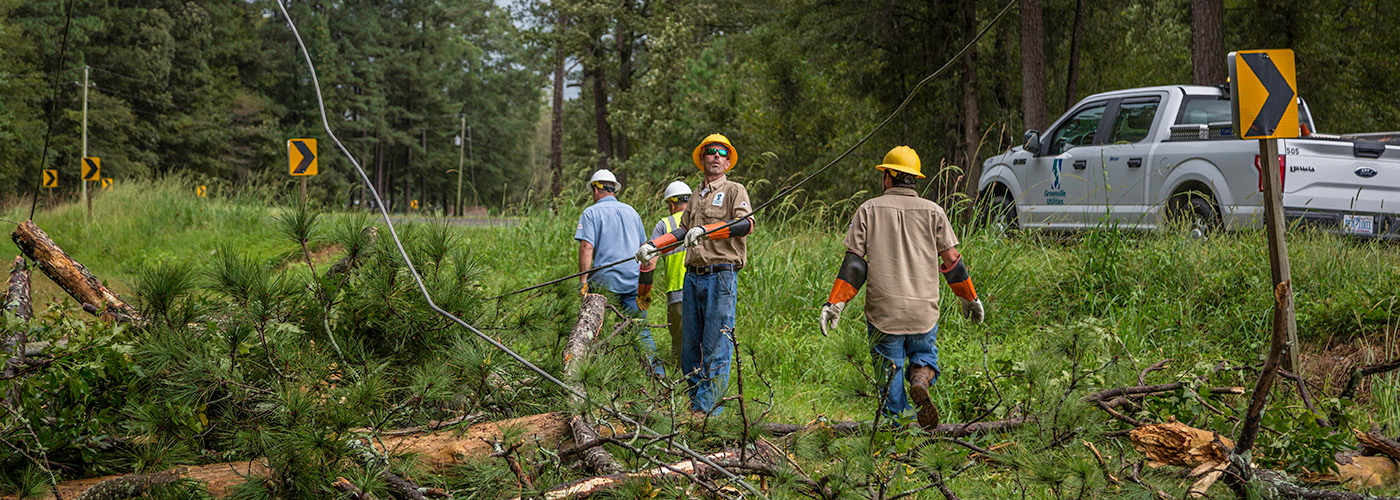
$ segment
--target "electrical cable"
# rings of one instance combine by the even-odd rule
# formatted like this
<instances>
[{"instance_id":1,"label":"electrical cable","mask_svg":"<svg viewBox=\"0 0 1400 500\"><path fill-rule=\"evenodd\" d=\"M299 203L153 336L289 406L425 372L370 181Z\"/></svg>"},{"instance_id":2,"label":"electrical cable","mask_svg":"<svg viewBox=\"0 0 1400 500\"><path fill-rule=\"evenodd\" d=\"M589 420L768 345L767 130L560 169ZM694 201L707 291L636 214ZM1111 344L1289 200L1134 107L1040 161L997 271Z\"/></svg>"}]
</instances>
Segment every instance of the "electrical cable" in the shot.
<instances>
[{"instance_id":1,"label":"electrical cable","mask_svg":"<svg viewBox=\"0 0 1400 500\"><path fill-rule=\"evenodd\" d=\"M763 203L757 206L745 217L731 221L711 231L717 231L728 228L764 209L787 196L804 184L833 166L869 140L873 135L882 129L907 107L919 90L946 70L961 58L974 45L1016 4L1016 0L1010 0L986 26L956 54L941 67L921 80L909 93L899 106L885 118L882 122L840 155L827 164L808 175L795 184L783 189ZM509 296L555 284L567 280L606 269L635 260L628 258L545 282L519 289L493 297L487 300L497 300ZM663 253L683 243L678 241L657 250Z\"/></svg>"},{"instance_id":2,"label":"electrical cable","mask_svg":"<svg viewBox=\"0 0 1400 500\"><path fill-rule=\"evenodd\" d=\"M58 83L59 77L63 71L68 36L71 23L74 1L70 0L67 3L63 33L53 80L53 91L50 109L47 118L47 125L43 148L39 159L40 175L36 176L34 191L28 218L32 221L37 205L38 194L42 185L43 175L42 170L46 162L54 123L54 116L58 102L58 96L60 87Z\"/></svg>"},{"instance_id":3,"label":"electrical cable","mask_svg":"<svg viewBox=\"0 0 1400 500\"><path fill-rule=\"evenodd\" d=\"M335 135L330 126L314 64L294 22L287 11L282 0L277 0L277 4L295 37L308 66L324 129L335 145L347 158L354 167L373 197L399 253L428 305L434 311L463 327L548 381L556 385L589 404L596 405L621 420L636 427L640 430L654 435L658 433L618 410L595 402L584 391L567 384L540 368L506 346L436 304L405 250L376 188L357 160ZM718 471L729 479L738 483L760 498L768 499L758 488L701 454L680 443L672 443L676 449Z\"/></svg>"}]
</instances>

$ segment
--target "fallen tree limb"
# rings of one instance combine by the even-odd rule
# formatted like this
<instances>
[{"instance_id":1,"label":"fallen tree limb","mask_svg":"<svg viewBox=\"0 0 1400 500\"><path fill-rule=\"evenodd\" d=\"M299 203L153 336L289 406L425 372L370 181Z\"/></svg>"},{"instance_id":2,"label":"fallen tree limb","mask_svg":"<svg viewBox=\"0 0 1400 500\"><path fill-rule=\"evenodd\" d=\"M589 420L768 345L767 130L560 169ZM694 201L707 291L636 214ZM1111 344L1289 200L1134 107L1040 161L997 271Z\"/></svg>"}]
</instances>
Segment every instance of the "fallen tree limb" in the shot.
<instances>
[{"instance_id":1,"label":"fallen tree limb","mask_svg":"<svg viewBox=\"0 0 1400 500\"><path fill-rule=\"evenodd\" d=\"M692 458L650 469L629 473L621 473L582 479L559 485L543 493L541 497L547 500L570 500L588 498L596 494L614 490L630 482L641 480L649 480L654 484L681 480L689 477L701 480L723 477L720 471ZM740 450L728 450L707 455L706 458L724 467L760 474L772 473L771 467L782 453L769 445L760 443L758 449L745 454L750 460L740 461L741 454Z\"/></svg>"},{"instance_id":2,"label":"fallen tree limb","mask_svg":"<svg viewBox=\"0 0 1400 500\"><path fill-rule=\"evenodd\" d=\"M441 469L468 459L489 457L494 451L487 441L501 441L507 432L522 431L520 439L526 442L540 442L552 448L568 439L569 429L566 416L560 413L547 413L493 422L476 424L457 432L433 432L416 435L394 436L374 440L373 447L378 453L418 455L431 469ZM219 498L227 495L232 487L252 476L265 476L271 472L262 461L245 461L186 467L182 478L205 483L211 497ZM59 483L58 491L65 499L74 498L104 481L132 475L117 475ZM393 480L385 477L392 489L398 489ZM11 496L0 496L0 500L19 500ZM407 484L417 492L418 487Z\"/></svg>"},{"instance_id":3,"label":"fallen tree limb","mask_svg":"<svg viewBox=\"0 0 1400 500\"><path fill-rule=\"evenodd\" d=\"M952 423L943 423L929 433L936 435L958 437L982 433L989 433L1008 432L1034 420L1032 417L1020 417L1003 420L980 422L970 424ZM772 423L760 423L755 426L761 430L773 436L783 436L795 433L809 431L826 431L839 435L850 434L870 427L870 422L838 421L817 423L808 425ZM917 426L917 423L910 423L911 427Z\"/></svg>"},{"instance_id":4,"label":"fallen tree limb","mask_svg":"<svg viewBox=\"0 0 1400 500\"><path fill-rule=\"evenodd\" d=\"M25 320L32 319L32 306L30 296L30 271L25 267L23 257L16 255L7 283L4 309ZM0 379L10 379L16 377L19 365L24 363L26 355L25 350L28 335L23 327L5 335L0 342L0 359L7 359L0 368ZM12 400L18 397L18 387L12 387L6 397Z\"/></svg>"},{"instance_id":5,"label":"fallen tree limb","mask_svg":"<svg viewBox=\"0 0 1400 500\"><path fill-rule=\"evenodd\" d=\"M1229 439L1212 432L1191 427L1178 422L1168 422L1138 428L1129 433L1134 448L1148 456L1148 466L1157 467L1170 465L1193 469L1188 476L1201 478L1188 490L1188 497L1207 496L1206 490L1218 479L1229 476L1228 462L1233 444ZM1315 482L1344 482L1361 488L1393 483L1400 479L1400 470L1395 461L1387 457L1359 457L1351 457L1348 464L1338 463L1336 474L1317 475L1306 479ZM1252 477L1274 491L1265 498L1297 498L1327 500L1338 499L1345 500L1367 498L1353 493L1302 487L1288 482L1282 473L1261 469L1252 469ZM1143 484L1134 473L1134 481Z\"/></svg>"},{"instance_id":6,"label":"fallen tree limb","mask_svg":"<svg viewBox=\"0 0 1400 500\"><path fill-rule=\"evenodd\" d=\"M591 351L594 341L601 330L606 309L606 299L603 295L589 293L583 295L576 324L566 341L564 351L564 370L567 381L577 382L580 367ZM621 472L623 468L609 452L601 446L592 446L582 451L582 461L586 469L594 474L605 475ZM568 423L574 443L590 443L598 440L598 435L592 421L583 414L571 417Z\"/></svg>"},{"instance_id":7,"label":"fallen tree limb","mask_svg":"<svg viewBox=\"0 0 1400 500\"><path fill-rule=\"evenodd\" d=\"M1353 429L1359 442L1363 445L1377 452L1385 455L1395 460L1400 461L1400 443L1377 434L1363 432L1357 429Z\"/></svg>"},{"instance_id":8,"label":"fallen tree limb","mask_svg":"<svg viewBox=\"0 0 1400 500\"><path fill-rule=\"evenodd\" d=\"M1353 369L1346 386L1339 397L1346 399L1353 399L1356 391L1364 378L1373 375L1394 371L1400 368L1400 357L1396 359L1382 363L1360 366Z\"/></svg>"},{"instance_id":9,"label":"fallen tree limb","mask_svg":"<svg viewBox=\"0 0 1400 500\"><path fill-rule=\"evenodd\" d=\"M23 221L12 234L12 239L25 254L38 265L39 269L80 304L89 305L96 309L98 316L125 322L139 322L139 316L134 308L105 286L83 265L74 260L53 242L51 238L31 221Z\"/></svg>"},{"instance_id":10,"label":"fallen tree limb","mask_svg":"<svg viewBox=\"0 0 1400 500\"><path fill-rule=\"evenodd\" d=\"M271 471L261 462L244 461L212 464L200 466L182 467L168 471L150 474L138 474L116 475L62 482L58 484L57 491L49 493L65 499L87 499L130 498L139 496L143 489L135 493L121 494L132 491L133 486L145 484L144 488L157 484L166 483L179 479L186 479L203 483L210 496L216 498L225 496L231 492L232 487L245 481L249 476L267 475ZM17 496L0 496L0 500L20 500Z\"/></svg>"},{"instance_id":11,"label":"fallen tree limb","mask_svg":"<svg viewBox=\"0 0 1400 500\"><path fill-rule=\"evenodd\" d=\"M33 314L30 291L31 287L31 274L24 261L23 256L15 256L7 283L7 291L4 303L4 308L22 319L28 320L32 318Z\"/></svg>"}]
</instances>

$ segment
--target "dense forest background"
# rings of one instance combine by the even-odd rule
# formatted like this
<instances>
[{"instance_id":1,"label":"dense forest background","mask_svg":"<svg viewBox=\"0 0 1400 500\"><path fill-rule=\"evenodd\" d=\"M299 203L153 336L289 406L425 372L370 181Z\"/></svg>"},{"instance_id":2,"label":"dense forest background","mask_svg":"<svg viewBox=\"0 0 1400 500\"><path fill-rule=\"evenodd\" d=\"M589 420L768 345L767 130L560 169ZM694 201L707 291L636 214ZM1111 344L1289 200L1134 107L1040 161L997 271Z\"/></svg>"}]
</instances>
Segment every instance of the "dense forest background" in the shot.
<instances>
[{"instance_id":1,"label":"dense forest background","mask_svg":"<svg viewBox=\"0 0 1400 500\"><path fill-rule=\"evenodd\" d=\"M582 181L595 168L610 167L629 185L648 190L672 179L698 180L688 152L705 133L725 132L743 157L734 176L749 183L759 200L838 155L892 111L921 78L943 65L1005 6L1001 1L947 0L928 2L813 0L563 0L553 1L419 0L389 1L288 1L317 65L332 125L398 212L417 198L430 210L451 205L462 155L466 204L501 208L583 200ZM0 0L0 197L14 201L33 192L41 163L62 173L56 196L76 196L81 143L83 70L89 68L89 153L103 158L103 175L117 180L176 174L196 177L219 196L256 186L294 193L295 181L286 174L285 141L296 136L321 138L321 174L310 182L311 195L330 206L353 206L364 192L345 159L323 135L310 82L290 32L273 2L75 1L41 1ZM1297 52L1299 86L1323 132L1400 130L1400 66L1390 49L1400 42L1399 1L1104 0L1020 0L965 58L923 90L892 124L818 182L807 186L808 200L839 201L873 185L867 168L893 144L911 144L930 166L948 168L931 187L944 194L961 190L981 159L1018 141L1025 128L1043 128L1076 100L1096 92L1135 86L1224 82L1226 51L1256 48L1292 48ZM470 127L469 153L459 152L463 126ZM48 157L39 161L49 133Z\"/></svg>"}]
</instances>

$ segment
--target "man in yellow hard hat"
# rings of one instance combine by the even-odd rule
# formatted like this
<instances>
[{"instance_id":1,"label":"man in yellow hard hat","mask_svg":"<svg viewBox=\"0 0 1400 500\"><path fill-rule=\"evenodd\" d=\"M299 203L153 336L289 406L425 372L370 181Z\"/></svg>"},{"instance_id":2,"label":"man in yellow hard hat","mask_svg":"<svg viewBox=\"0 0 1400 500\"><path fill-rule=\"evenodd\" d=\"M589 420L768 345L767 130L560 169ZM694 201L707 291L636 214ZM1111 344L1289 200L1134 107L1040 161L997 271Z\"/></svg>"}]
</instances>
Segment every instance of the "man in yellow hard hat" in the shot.
<instances>
[{"instance_id":1,"label":"man in yellow hard hat","mask_svg":"<svg viewBox=\"0 0 1400 500\"><path fill-rule=\"evenodd\" d=\"M938 423L938 413L929 396L929 388L940 376L936 341L939 315L939 272L960 300L964 317L976 324L984 319L984 310L957 248L958 240L942 206L920 197L914 188L918 179L923 177L919 158L914 149L902 145L889 151L876 168L882 172L883 195L866 201L855 211L844 242L847 251L826 304L821 308L820 325L823 334L836 327L845 304L867 283L865 313L878 380L890 379L881 390L884 402L879 412L894 419L910 408L909 398L918 406L917 421L931 431ZM906 377L910 383L907 397L904 385ZM941 261L942 265L936 269L930 264Z\"/></svg>"},{"instance_id":2,"label":"man in yellow hard hat","mask_svg":"<svg viewBox=\"0 0 1400 500\"><path fill-rule=\"evenodd\" d=\"M685 260L686 273L682 290L682 326L681 367L687 378L692 411L709 415L719 415L723 409L721 402L727 389L735 329L735 313L737 301L737 274L746 262L746 236L753 228L749 196L744 186L727 179L726 172L740 162L737 151L725 136L711 133L692 152L693 163L704 172L704 181L692 195L689 205L682 213L679 228L643 244L637 251L636 260L647 263L659 256L662 248L680 241L688 248Z\"/></svg>"},{"instance_id":3,"label":"man in yellow hard hat","mask_svg":"<svg viewBox=\"0 0 1400 500\"><path fill-rule=\"evenodd\" d=\"M671 347L672 361L679 366L682 341L682 306L686 251L681 244L663 254L659 259L665 272L665 291L667 299L667 314L671 339ZM680 223L684 211L692 194L692 189L683 181L674 181L668 185L663 194L663 200L668 205L670 215L661 219L655 226L651 234L651 238L657 238L681 228ZM641 266L644 273L656 266L657 258Z\"/></svg>"}]
</instances>

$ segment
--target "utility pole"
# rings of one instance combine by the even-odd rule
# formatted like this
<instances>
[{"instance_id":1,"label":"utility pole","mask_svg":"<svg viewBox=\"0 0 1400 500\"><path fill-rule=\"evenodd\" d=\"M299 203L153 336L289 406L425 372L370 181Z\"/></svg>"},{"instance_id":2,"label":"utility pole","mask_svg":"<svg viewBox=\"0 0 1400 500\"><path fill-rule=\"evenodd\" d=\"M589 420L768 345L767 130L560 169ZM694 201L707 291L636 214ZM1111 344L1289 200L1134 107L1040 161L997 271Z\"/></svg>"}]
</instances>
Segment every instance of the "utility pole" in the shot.
<instances>
[{"instance_id":1,"label":"utility pole","mask_svg":"<svg viewBox=\"0 0 1400 500\"><path fill-rule=\"evenodd\" d=\"M459 216L465 215L461 204L462 200L461 194L462 184L463 152L466 141L466 131L465 114L461 118L461 132L459 136L459 167L457 170L457 179L456 200L454 206L454 215Z\"/></svg>"},{"instance_id":2,"label":"utility pole","mask_svg":"<svg viewBox=\"0 0 1400 500\"><path fill-rule=\"evenodd\" d=\"M88 154L87 126L88 104L89 67L85 65L84 70L83 93L83 115L82 138L82 158L86 158ZM82 176L83 160L80 158L79 167L80 172L79 180L81 187L82 196L87 208L87 217L91 219L92 213L92 209L91 200L88 195L87 188L87 182Z\"/></svg>"}]
</instances>

